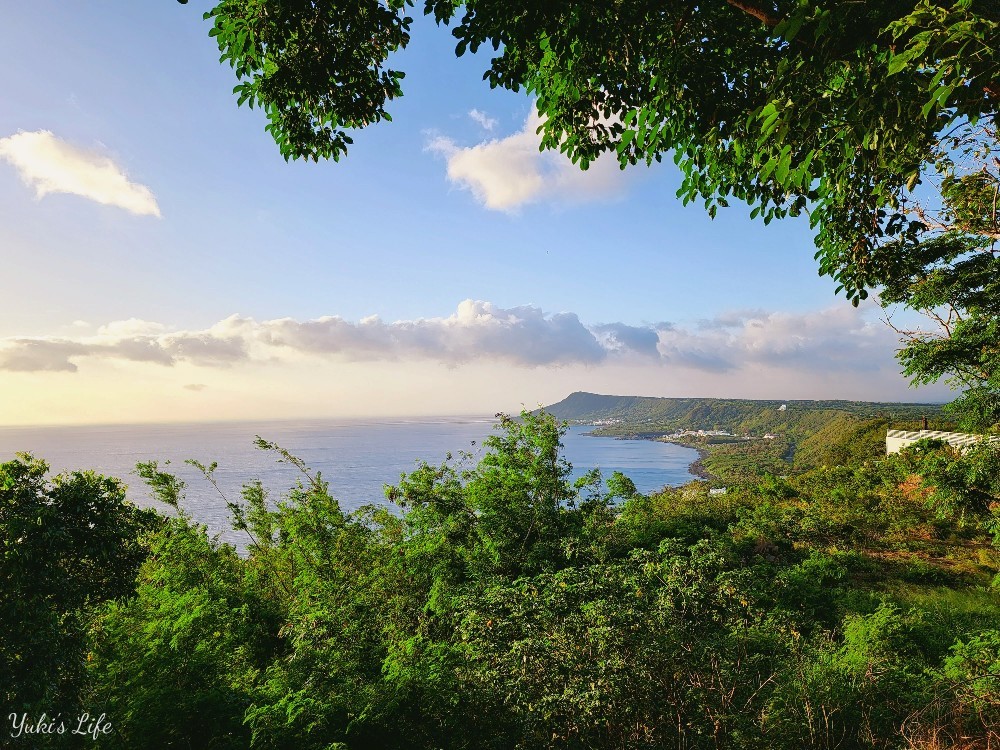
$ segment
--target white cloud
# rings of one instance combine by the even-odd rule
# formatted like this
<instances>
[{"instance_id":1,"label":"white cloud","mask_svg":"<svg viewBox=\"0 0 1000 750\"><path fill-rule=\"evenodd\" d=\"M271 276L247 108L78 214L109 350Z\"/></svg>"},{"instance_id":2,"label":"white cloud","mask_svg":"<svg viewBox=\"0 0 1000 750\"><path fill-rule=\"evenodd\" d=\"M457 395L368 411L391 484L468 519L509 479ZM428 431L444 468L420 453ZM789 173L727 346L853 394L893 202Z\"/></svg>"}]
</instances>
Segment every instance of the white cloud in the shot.
<instances>
[{"instance_id":1,"label":"white cloud","mask_svg":"<svg viewBox=\"0 0 1000 750\"><path fill-rule=\"evenodd\" d=\"M469 190L488 209L511 212L524 205L544 201L581 202L610 199L622 195L626 180L613 155L606 155L592 163L587 171L582 170L564 155L549 151L539 152L540 137L537 132L542 120L533 108L521 131L501 139L488 140L473 146L462 147L446 136L436 136L427 145L428 150L444 157L447 163L447 176L452 183Z\"/></svg>"},{"instance_id":2,"label":"white cloud","mask_svg":"<svg viewBox=\"0 0 1000 750\"><path fill-rule=\"evenodd\" d=\"M87 420L108 419L98 407L115 410L122 397L150 406L146 418L167 419L193 418L312 415L317 403L328 404L328 414L405 413L467 413L553 402L574 390L668 396L710 396L740 398L846 398L868 400L932 400L953 397L944 383L911 392L894 359L896 335L875 318L876 309L844 305L803 313L739 310L694 323L585 323L573 312L548 313L533 305L503 308L488 302L466 300L447 316L390 321L374 316L352 321L336 315L303 321L288 318L259 321L236 314L200 330L176 331L155 323L128 320L56 336L0 339L0 382L22 411L8 411L6 419L58 421L82 408L80 393L87 392Z\"/></svg>"},{"instance_id":3,"label":"white cloud","mask_svg":"<svg viewBox=\"0 0 1000 750\"><path fill-rule=\"evenodd\" d=\"M894 365L891 354L898 346L897 336L880 321L871 321L869 309L840 305L824 310L800 314L756 310L727 313L708 321L700 321L694 329L672 327L659 329L658 351L665 362L688 368L710 372L737 371L749 366L783 367L800 372L869 372Z\"/></svg>"},{"instance_id":4,"label":"white cloud","mask_svg":"<svg viewBox=\"0 0 1000 750\"><path fill-rule=\"evenodd\" d=\"M496 118L489 117L486 113L474 108L467 113L469 117L487 131L492 131L498 122Z\"/></svg>"},{"instance_id":5,"label":"white cloud","mask_svg":"<svg viewBox=\"0 0 1000 750\"><path fill-rule=\"evenodd\" d=\"M71 358L88 355L88 348L76 342L64 340L30 339L7 339L0 350L0 369L12 372L76 372L78 368Z\"/></svg>"},{"instance_id":6,"label":"white cloud","mask_svg":"<svg viewBox=\"0 0 1000 750\"><path fill-rule=\"evenodd\" d=\"M454 314L443 318L424 318L386 323L376 316L367 317L355 324L338 316L300 322L289 318L254 324L253 334L257 339L295 352L323 356L333 356L350 361L431 359L451 366L475 360L494 360L526 367L600 362L607 354L589 329L572 313L547 314L537 307L526 306L504 309L487 302L467 300L459 304Z\"/></svg>"},{"instance_id":7,"label":"white cloud","mask_svg":"<svg viewBox=\"0 0 1000 750\"><path fill-rule=\"evenodd\" d=\"M119 207L134 214L160 216L160 211L154 195L148 187L130 181L120 166L106 156L91 153L58 138L49 131L42 130L31 132L21 131L14 135L0 139L0 157L15 168L24 182L35 190L38 199L52 193L66 193L81 196L102 204Z\"/></svg>"},{"instance_id":8,"label":"white cloud","mask_svg":"<svg viewBox=\"0 0 1000 750\"><path fill-rule=\"evenodd\" d=\"M105 334L74 339L49 337L26 338L20 337L0 340L0 370L23 372L77 372L79 359L119 360L170 366L181 362L208 367L224 367L249 359L244 339L236 337L219 337L208 331L149 335L126 335L116 336Z\"/></svg>"},{"instance_id":9,"label":"white cloud","mask_svg":"<svg viewBox=\"0 0 1000 750\"><path fill-rule=\"evenodd\" d=\"M489 302L466 300L450 316L386 322L374 315L353 323L337 315L302 321L289 318L260 321L234 315L206 329L193 331L170 331L161 324L134 319L112 322L97 329L97 334L65 337L19 337L0 340L0 371L76 371L81 359L125 360L171 366L182 362L204 367L228 367L242 362L275 360L284 357L317 357L348 362L381 361L431 361L453 366L477 360L502 362L521 367L558 366L577 364L591 365L601 363L609 354L632 351L630 337L621 333L597 335L570 312L548 314L533 305L504 309ZM634 329L614 325L607 330ZM649 341L642 341L642 348L650 349ZM613 341L607 348L600 340Z\"/></svg>"},{"instance_id":10,"label":"white cloud","mask_svg":"<svg viewBox=\"0 0 1000 750\"><path fill-rule=\"evenodd\" d=\"M164 324L142 320L137 318L132 318L121 321L114 321L97 328L97 336L102 338L115 339L130 337L155 335L166 332L168 328Z\"/></svg>"},{"instance_id":11,"label":"white cloud","mask_svg":"<svg viewBox=\"0 0 1000 750\"><path fill-rule=\"evenodd\" d=\"M199 331L171 331L161 324L133 319L113 322L98 328L96 334L61 337L19 337L0 340L0 371L76 371L79 359L92 358L135 361L171 366L182 362L202 367L228 367L245 362L307 357L347 362L429 361L454 366L474 361L495 361L521 367L593 366L612 361L632 361L636 366L654 364L693 372L725 374L762 366L803 373L867 373L896 366L891 356L898 343L893 332L864 309L841 305L825 310L799 314L756 310L731 312L688 326L660 323L636 326L618 322L586 325L572 312L547 313L535 306L502 308L486 301L464 300L450 316L387 322L375 315L353 322L336 315L301 321L289 318L260 321L235 315Z\"/></svg>"}]
</instances>

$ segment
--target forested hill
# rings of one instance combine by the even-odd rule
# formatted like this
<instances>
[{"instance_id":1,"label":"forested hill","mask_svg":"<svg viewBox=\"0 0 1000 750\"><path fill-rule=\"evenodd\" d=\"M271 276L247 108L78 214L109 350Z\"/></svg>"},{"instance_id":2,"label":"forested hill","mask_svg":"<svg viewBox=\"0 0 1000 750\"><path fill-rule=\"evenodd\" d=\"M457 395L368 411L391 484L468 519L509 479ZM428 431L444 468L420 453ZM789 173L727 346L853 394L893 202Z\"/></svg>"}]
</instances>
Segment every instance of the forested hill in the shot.
<instances>
[{"instance_id":1,"label":"forested hill","mask_svg":"<svg viewBox=\"0 0 1000 750\"><path fill-rule=\"evenodd\" d=\"M701 398L670 398L604 395L576 391L559 402L543 408L558 419L574 422L610 422L603 431L612 432L623 430L638 434L659 432L676 429L716 429L737 432L780 431L786 432L813 431L839 416L846 415L862 418L879 417L896 425L915 424L925 416L939 426L943 422L942 405L935 404L848 401L842 400L756 400Z\"/></svg>"}]
</instances>

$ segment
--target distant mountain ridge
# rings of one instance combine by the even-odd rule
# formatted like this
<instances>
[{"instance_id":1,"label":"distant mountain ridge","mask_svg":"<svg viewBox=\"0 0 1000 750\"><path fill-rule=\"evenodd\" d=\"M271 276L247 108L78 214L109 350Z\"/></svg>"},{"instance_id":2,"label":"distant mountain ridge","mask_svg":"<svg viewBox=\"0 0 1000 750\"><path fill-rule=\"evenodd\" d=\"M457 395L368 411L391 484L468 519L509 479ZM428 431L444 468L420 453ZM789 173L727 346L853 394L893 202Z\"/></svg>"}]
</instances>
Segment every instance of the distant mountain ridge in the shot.
<instances>
[{"instance_id":1,"label":"distant mountain ridge","mask_svg":"<svg viewBox=\"0 0 1000 750\"><path fill-rule=\"evenodd\" d=\"M845 400L766 400L699 398L677 398L607 395L584 392L574 392L561 401L543 408L558 419L579 422L612 422L621 428L601 430L606 432L628 431L640 434L671 429L719 429L737 431L813 431L837 416L847 415L858 418L880 417L892 423L912 423L926 417L937 420L942 418L942 404L849 401Z\"/></svg>"}]
</instances>

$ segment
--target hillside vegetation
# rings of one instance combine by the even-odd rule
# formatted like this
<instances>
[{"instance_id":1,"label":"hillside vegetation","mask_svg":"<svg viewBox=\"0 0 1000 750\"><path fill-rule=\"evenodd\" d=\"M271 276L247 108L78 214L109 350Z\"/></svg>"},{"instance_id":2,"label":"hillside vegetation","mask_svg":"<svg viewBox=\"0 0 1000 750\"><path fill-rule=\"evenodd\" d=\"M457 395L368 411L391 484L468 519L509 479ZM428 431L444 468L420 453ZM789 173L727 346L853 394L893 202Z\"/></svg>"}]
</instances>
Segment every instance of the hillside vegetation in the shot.
<instances>
[{"instance_id":1,"label":"hillside vegetation","mask_svg":"<svg viewBox=\"0 0 1000 750\"><path fill-rule=\"evenodd\" d=\"M793 400L789 401L613 396L576 392L544 410L568 422L596 424L593 434L627 438L665 439L700 449L702 457L695 468L721 485L772 475L782 476L824 466L852 464L884 455L886 429L919 429L926 417L929 429L947 430L956 428L939 404L868 402L833 400ZM678 431L725 431L732 435L678 435Z\"/></svg>"},{"instance_id":2,"label":"hillside vegetation","mask_svg":"<svg viewBox=\"0 0 1000 750\"><path fill-rule=\"evenodd\" d=\"M918 426L925 415L939 430L952 425L938 404L845 401L841 400L753 400L698 398L671 398L601 395L575 391L565 399L543 409L559 420L584 423L613 422L601 426L600 434L612 435L653 436L680 429L724 430L738 434L760 434L777 432L791 436L802 436L814 433L832 420L845 416L860 418L881 418L903 426Z\"/></svg>"},{"instance_id":3,"label":"hillside vegetation","mask_svg":"<svg viewBox=\"0 0 1000 750\"><path fill-rule=\"evenodd\" d=\"M83 472L48 478L44 463L24 455L0 467L0 695L14 747L371 749L619 750L986 749L1000 741L1000 552L1000 448L985 445L964 454L928 441L891 457L872 457L826 450L833 425L802 440L802 450L844 462L780 476L750 474L718 496L702 481L644 497L619 473L603 484L596 471L573 483L559 444L563 428L548 414L503 418L478 461L465 454L421 466L388 488L386 506L344 513L328 486L295 457L263 440L258 445L300 469L303 481L273 501L256 481L229 502L233 525L248 535L246 555L218 542L184 512L184 485L152 462L137 470L178 516L162 517L126 504L120 482ZM83 714L105 714L92 737L46 729ZM210 482L215 467L199 465Z\"/></svg>"}]
</instances>

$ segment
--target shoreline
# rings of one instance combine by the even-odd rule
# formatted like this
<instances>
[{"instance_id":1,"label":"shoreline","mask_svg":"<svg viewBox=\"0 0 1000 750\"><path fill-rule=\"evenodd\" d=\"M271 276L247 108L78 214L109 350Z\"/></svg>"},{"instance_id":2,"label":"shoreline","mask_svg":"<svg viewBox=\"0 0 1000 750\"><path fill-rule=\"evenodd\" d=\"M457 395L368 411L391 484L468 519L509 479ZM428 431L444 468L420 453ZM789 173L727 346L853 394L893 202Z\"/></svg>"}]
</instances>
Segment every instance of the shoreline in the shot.
<instances>
[{"instance_id":1,"label":"shoreline","mask_svg":"<svg viewBox=\"0 0 1000 750\"><path fill-rule=\"evenodd\" d=\"M592 431L581 434L586 436L597 437L612 437L619 440L642 440L667 443L695 450L698 454L698 458L693 461L688 467L688 471L696 480L713 481L718 479L705 468L703 461L709 455L709 451L705 448L676 440L672 440L660 435L644 435L637 433L630 435L613 436L596 434ZM586 425L590 427L600 427L597 425Z\"/></svg>"},{"instance_id":2,"label":"shoreline","mask_svg":"<svg viewBox=\"0 0 1000 750\"><path fill-rule=\"evenodd\" d=\"M661 438L647 438L654 441L668 443L695 450L698 454L698 458L689 465L688 470L690 474L698 479L705 481L711 481L716 478L705 468L703 461L709 454L708 450L704 448L673 440L669 440Z\"/></svg>"}]
</instances>

